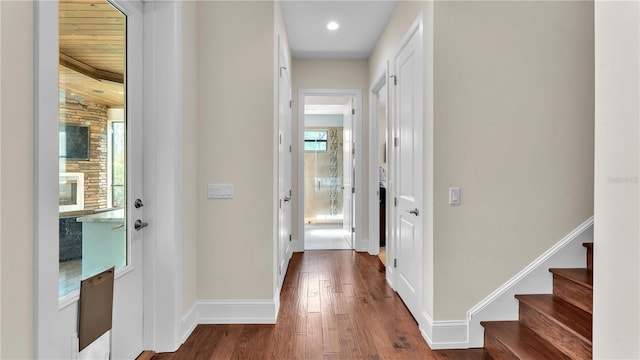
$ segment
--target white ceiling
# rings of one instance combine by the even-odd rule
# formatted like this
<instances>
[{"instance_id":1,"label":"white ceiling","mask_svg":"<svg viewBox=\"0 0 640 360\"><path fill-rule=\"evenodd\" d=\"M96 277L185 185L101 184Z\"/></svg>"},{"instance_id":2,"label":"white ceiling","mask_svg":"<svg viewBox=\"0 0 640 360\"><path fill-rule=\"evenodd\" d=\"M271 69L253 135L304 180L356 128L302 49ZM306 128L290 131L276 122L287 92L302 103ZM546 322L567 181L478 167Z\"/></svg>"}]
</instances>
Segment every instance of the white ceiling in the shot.
<instances>
[{"instance_id":1,"label":"white ceiling","mask_svg":"<svg viewBox=\"0 0 640 360\"><path fill-rule=\"evenodd\" d=\"M333 0L286 0L281 3L290 44L292 56L296 58L355 58L364 59L368 58L384 29L392 12L397 4L396 0L378 0L374 1L366 0L351 1ZM339 22L340 28L335 31L329 31L325 26L331 21Z\"/></svg>"}]
</instances>

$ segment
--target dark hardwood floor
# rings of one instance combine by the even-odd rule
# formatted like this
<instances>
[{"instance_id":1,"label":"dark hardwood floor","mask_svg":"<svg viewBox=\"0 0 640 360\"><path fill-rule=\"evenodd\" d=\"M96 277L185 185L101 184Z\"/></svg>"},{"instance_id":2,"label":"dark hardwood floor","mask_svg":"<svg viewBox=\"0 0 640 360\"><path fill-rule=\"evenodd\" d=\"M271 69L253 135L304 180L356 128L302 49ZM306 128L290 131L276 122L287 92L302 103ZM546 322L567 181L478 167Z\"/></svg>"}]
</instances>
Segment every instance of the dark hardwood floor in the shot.
<instances>
[{"instance_id":1,"label":"dark hardwood floor","mask_svg":"<svg viewBox=\"0 0 640 360\"><path fill-rule=\"evenodd\" d=\"M487 359L484 349L439 351L431 351L422 337L415 321L398 296L386 283L384 267L377 256L346 251L309 251L293 255L282 290L279 318L276 325L199 325L176 353L156 354L152 360L215 359L461 359Z\"/></svg>"}]
</instances>

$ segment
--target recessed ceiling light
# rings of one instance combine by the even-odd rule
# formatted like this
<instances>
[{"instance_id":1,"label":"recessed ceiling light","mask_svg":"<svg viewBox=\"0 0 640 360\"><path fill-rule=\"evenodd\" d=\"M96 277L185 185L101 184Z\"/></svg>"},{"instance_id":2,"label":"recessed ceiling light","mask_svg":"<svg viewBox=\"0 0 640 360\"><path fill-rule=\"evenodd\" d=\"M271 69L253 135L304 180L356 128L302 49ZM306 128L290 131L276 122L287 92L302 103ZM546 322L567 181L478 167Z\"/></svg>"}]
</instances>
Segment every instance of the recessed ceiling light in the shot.
<instances>
[{"instance_id":1,"label":"recessed ceiling light","mask_svg":"<svg viewBox=\"0 0 640 360\"><path fill-rule=\"evenodd\" d=\"M333 31L337 30L339 28L339 24L337 22L333 21L327 24L327 29Z\"/></svg>"}]
</instances>

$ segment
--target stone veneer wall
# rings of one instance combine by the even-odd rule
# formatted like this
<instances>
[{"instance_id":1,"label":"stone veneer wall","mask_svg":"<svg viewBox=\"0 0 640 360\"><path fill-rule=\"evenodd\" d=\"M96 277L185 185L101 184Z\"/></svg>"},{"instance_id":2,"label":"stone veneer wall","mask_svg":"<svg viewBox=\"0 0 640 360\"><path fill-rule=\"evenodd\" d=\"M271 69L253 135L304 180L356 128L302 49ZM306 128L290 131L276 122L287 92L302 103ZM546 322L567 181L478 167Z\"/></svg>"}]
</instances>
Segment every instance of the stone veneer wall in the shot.
<instances>
[{"instance_id":1,"label":"stone veneer wall","mask_svg":"<svg viewBox=\"0 0 640 360\"><path fill-rule=\"evenodd\" d=\"M68 99L65 103L60 105L60 123L89 126L90 139L89 160L71 160L60 157L60 172L84 172L84 205L86 211L107 208L107 175L107 158L108 150L107 129L108 119L106 106L87 102L81 103Z\"/></svg>"}]
</instances>

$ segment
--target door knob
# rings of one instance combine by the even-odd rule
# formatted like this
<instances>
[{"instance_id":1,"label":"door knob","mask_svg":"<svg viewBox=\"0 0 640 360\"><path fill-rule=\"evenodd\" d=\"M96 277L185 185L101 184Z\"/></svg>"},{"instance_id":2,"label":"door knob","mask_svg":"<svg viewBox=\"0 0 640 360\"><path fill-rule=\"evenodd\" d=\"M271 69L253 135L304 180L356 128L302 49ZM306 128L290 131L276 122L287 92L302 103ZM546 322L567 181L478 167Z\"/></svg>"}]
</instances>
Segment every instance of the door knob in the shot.
<instances>
[{"instance_id":1,"label":"door knob","mask_svg":"<svg viewBox=\"0 0 640 360\"><path fill-rule=\"evenodd\" d=\"M142 200L138 198L134 202L134 207L136 208L140 208L144 206Z\"/></svg>"},{"instance_id":2,"label":"door knob","mask_svg":"<svg viewBox=\"0 0 640 360\"><path fill-rule=\"evenodd\" d=\"M416 208L414 210L410 210L406 211L408 212L415 215L416 216L420 215L419 214L419 210Z\"/></svg>"},{"instance_id":3,"label":"door knob","mask_svg":"<svg viewBox=\"0 0 640 360\"><path fill-rule=\"evenodd\" d=\"M138 231L139 231L144 228L148 226L148 223L144 222L141 222L143 221L139 219L135 221L134 226L135 230Z\"/></svg>"},{"instance_id":4,"label":"door knob","mask_svg":"<svg viewBox=\"0 0 640 360\"><path fill-rule=\"evenodd\" d=\"M285 202L289 202L292 198L291 196L286 196L284 199Z\"/></svg>"}]
</instances>

